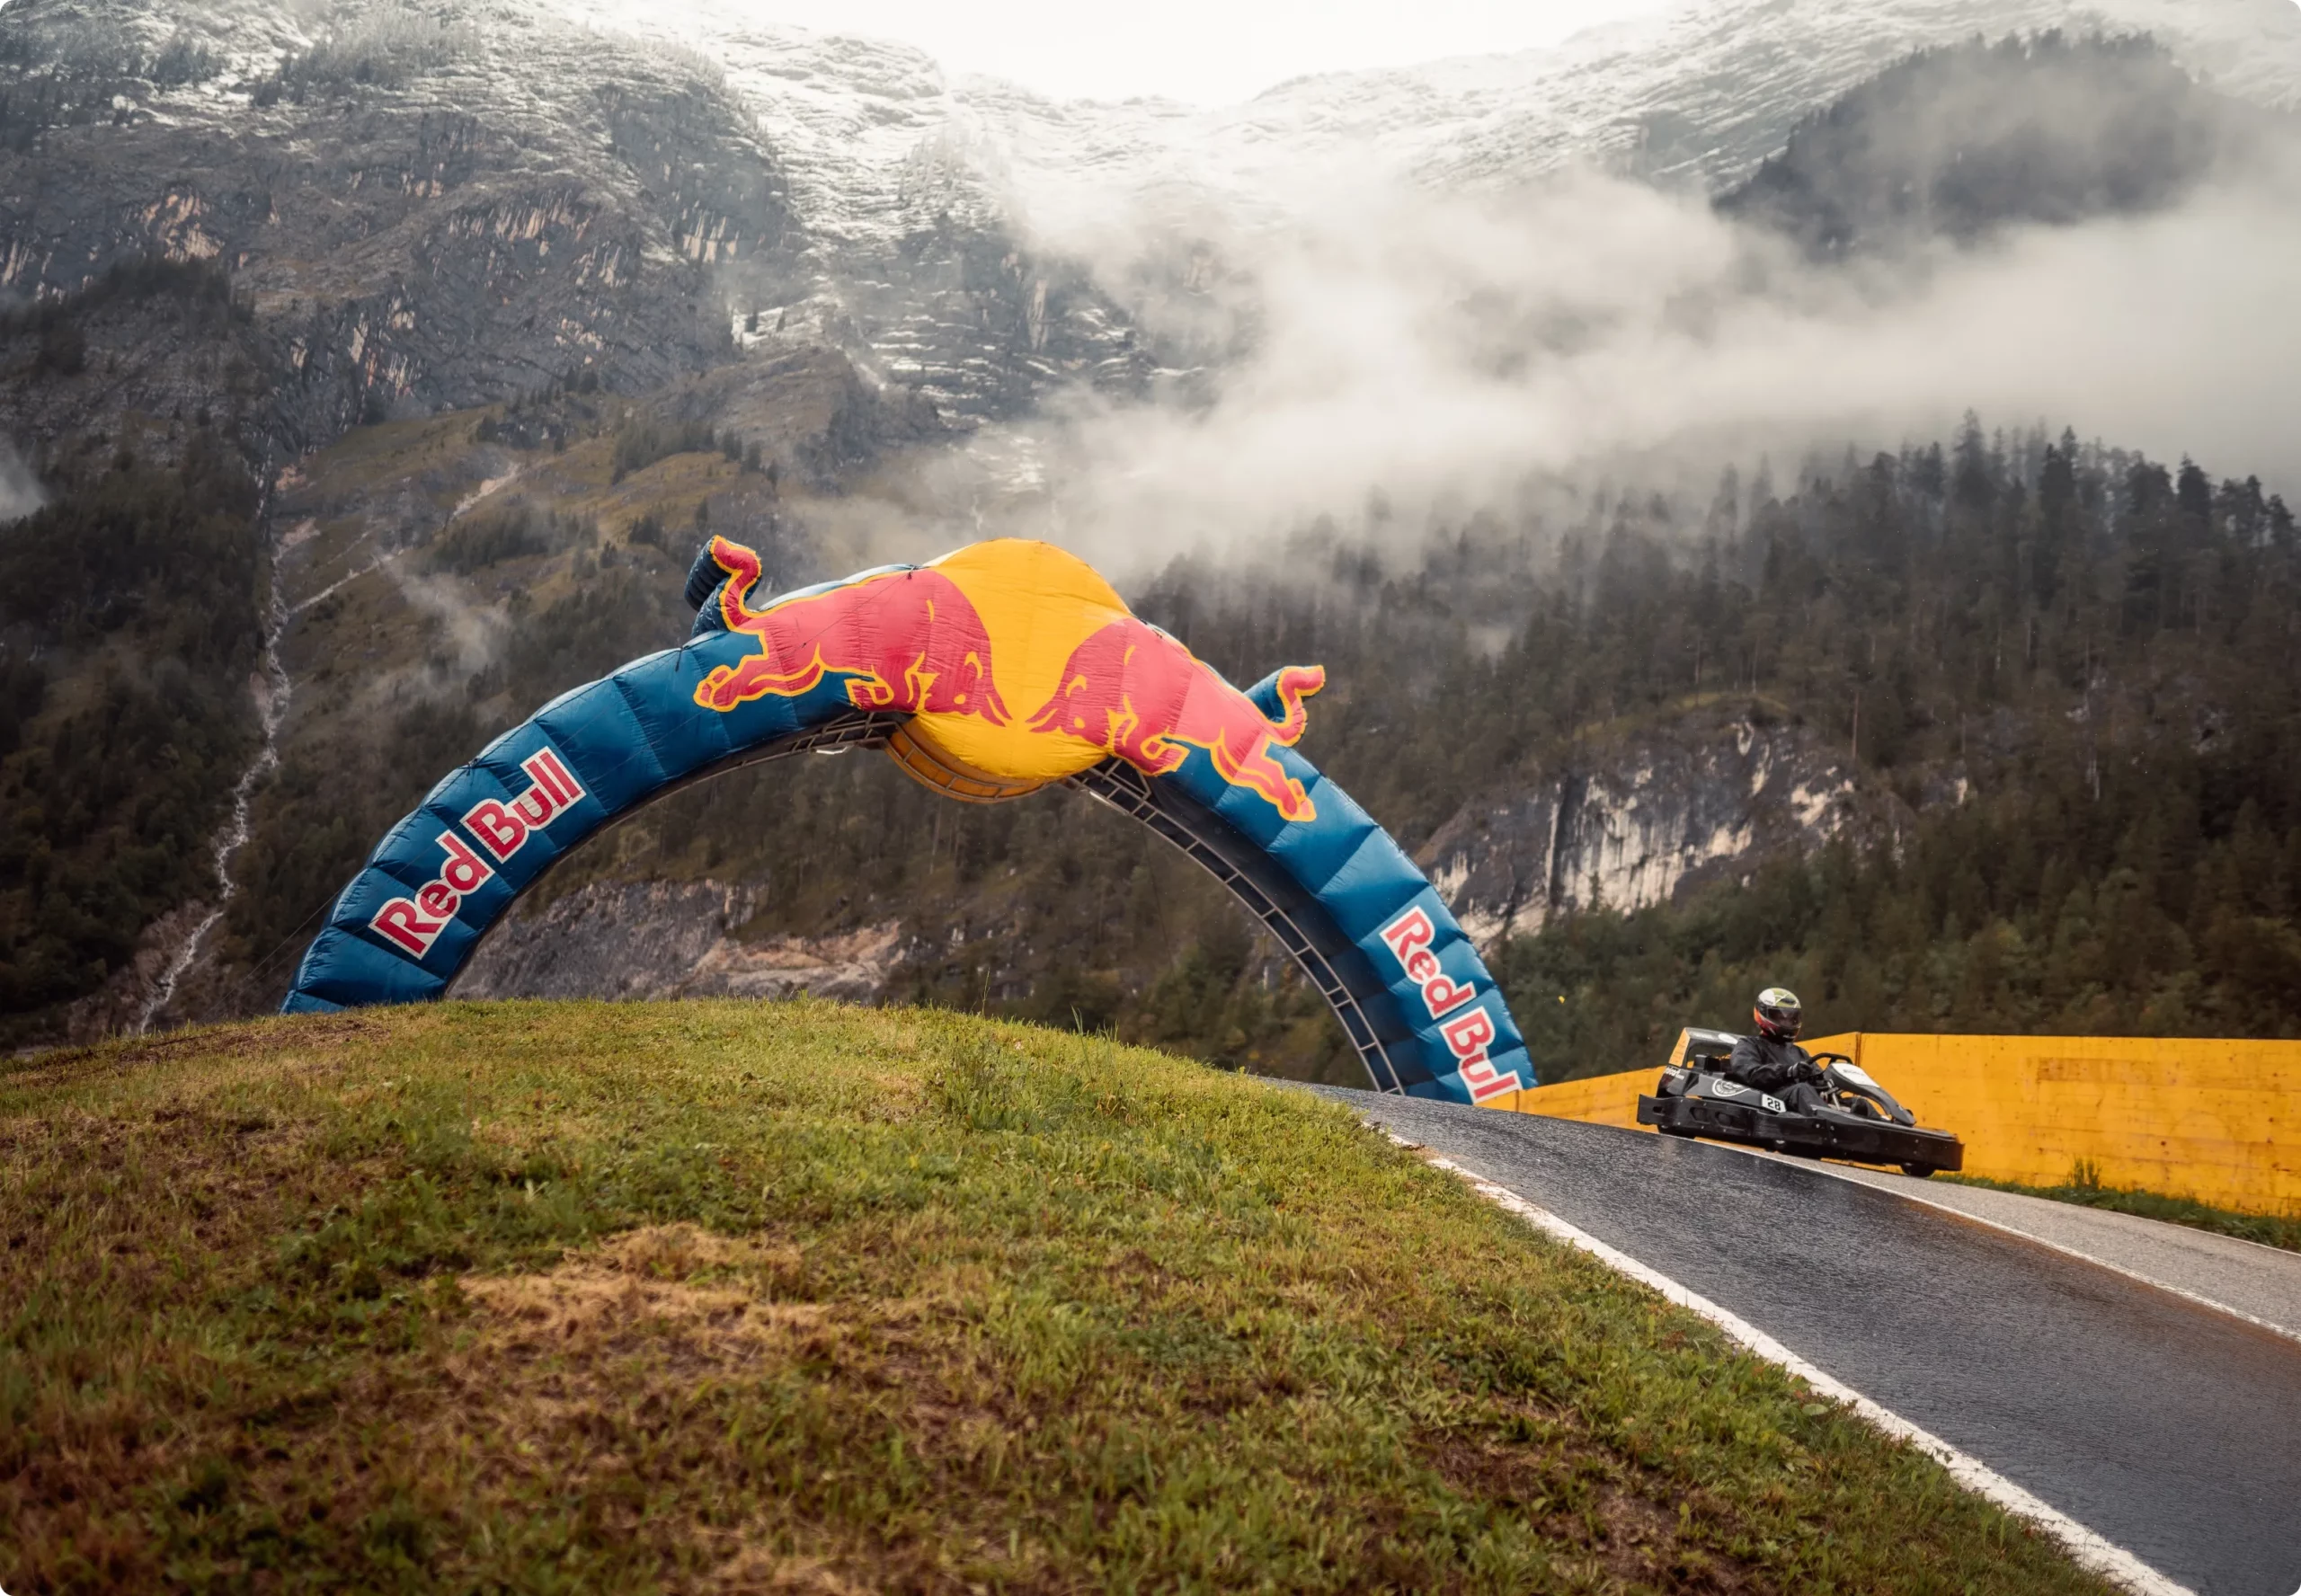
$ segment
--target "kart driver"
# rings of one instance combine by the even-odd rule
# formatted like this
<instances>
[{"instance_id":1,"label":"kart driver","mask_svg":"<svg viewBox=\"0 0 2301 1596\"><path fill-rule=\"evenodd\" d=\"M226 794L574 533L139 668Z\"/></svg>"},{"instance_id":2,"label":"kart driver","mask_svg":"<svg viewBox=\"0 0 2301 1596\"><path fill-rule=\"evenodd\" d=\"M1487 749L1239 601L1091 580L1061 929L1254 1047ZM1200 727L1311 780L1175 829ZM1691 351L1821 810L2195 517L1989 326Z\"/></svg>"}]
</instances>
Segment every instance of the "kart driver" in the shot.
<instances>
[{"instance_id":1,"label":"kart driver","mask_svg":"<svg viewBox=\"0 0 2301 1596\"><path fill-rule=\"evenodd\" d=\"M1802 1024L1802 1007L1797 997L1787 989L1774 987L1759 993L1753 1012L1757 1034L1739 1038L1726 1065L1725 1074L1735 1081L1781 1098L1790 1112L1808 1113L1817 1105L1821 1070L1795 1042Z\"/></svg>"}]
</instances>

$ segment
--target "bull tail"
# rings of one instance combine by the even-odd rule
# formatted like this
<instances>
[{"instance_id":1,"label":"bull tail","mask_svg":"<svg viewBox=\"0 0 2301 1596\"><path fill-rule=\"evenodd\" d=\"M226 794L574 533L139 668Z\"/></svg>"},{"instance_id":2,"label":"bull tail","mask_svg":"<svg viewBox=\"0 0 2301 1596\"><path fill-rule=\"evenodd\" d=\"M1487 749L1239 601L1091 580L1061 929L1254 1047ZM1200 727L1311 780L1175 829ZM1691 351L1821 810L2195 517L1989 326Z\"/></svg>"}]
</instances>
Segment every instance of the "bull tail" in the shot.
<instances>
[{"instance_id":1,"label":"bull tail","mask_svg":"<svg viewBox=\"0 0 2301 1596\"><path fill-rule=\"evenodd\" d=\"M762 567L760 554L751 547L715 535L706 549L712 562L727 574L727 580L719 587L718 600L722 618L729 630L754 630L761 612L751 610L746 603L750 593L761 578Z\"/></svg>"},{"instance_id":2,"label":"bull tail","mask_svg":"<svg viewBox=\"0 0 2301 1596\"><path fill-rule=\"evenodd\" d=\"M1248 694L1270 726L1270 737L1282 746L1293 747L1300 739L1307 727L1307 713L1303 700L1319 692L1327 683L1323 666L1284 667Z\"/></svg>"}]
</instances>

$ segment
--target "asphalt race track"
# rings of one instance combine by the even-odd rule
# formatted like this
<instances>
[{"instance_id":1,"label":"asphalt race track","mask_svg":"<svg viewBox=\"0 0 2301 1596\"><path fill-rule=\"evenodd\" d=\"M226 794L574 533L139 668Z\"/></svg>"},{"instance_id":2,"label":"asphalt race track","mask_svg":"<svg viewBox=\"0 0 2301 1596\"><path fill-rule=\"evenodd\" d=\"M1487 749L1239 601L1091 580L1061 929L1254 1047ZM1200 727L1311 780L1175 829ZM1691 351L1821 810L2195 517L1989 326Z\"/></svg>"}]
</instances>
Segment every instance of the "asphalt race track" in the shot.
<instances>
[{"instance_id":1,"label":"asphalt race track","mask_svg":"<svg viewBox=\"0 0 2301 1596\"><path fill-rule=\"evenodd\" d=\"M1322 1089L1376 1122L1511 1191L1748 1321L1832 1376L1970 1456L2199 1596L2292 1596L2301 1583L2301 1343L1995 1228L1796 1163L1637 1131L1352 1091Z\"/></svg>"}]
</instances>

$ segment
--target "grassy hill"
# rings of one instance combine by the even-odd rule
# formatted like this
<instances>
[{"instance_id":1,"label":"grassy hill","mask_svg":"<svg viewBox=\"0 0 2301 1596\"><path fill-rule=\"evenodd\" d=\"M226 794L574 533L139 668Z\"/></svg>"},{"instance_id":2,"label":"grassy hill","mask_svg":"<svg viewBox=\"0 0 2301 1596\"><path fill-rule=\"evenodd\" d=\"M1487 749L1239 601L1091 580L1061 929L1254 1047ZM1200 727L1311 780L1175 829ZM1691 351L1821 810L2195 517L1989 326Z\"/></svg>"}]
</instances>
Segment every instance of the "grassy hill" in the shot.
<instances>
[{"instance_id":1,"label":"grassy hill","mask_svg":"<svg viewBox=\"0 0 2301 1596\"><path fill-rule=\"evenodd\" d=\"M49 1595L98 1590L711 1591L1335 1589L2083 1592L2102 1589L2046 1542L1693 1319L1506 1217L1327 1102L1106 1041L934 1012L737 1003L465 1006L256 1023L13 1061L0 1081L0 1585Z\"/></svg>"}]
</instances>

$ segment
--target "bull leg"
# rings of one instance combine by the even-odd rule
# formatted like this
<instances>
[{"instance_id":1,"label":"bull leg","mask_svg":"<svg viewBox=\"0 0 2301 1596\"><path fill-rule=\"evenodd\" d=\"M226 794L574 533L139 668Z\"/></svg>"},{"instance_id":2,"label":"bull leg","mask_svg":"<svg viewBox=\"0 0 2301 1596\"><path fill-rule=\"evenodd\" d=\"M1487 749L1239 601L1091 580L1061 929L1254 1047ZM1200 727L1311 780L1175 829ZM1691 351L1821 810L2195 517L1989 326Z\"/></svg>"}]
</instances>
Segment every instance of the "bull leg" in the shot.
<instances>
[{"instance_id":1,"label":"bull leg","mask_svg":"<svg viewBox=\"0 0 2301 1596\"><path fill-rule=\"evenodd\" d=\"M796 671L777 674L770 659L764 653L748 656L733 667L722 666L714 669L696 688L695 701L700 705L723 711L764 696L795 696L814 688L825 674L819 652L812 654L807 666Z\"/></svg>"}]
</instances>

